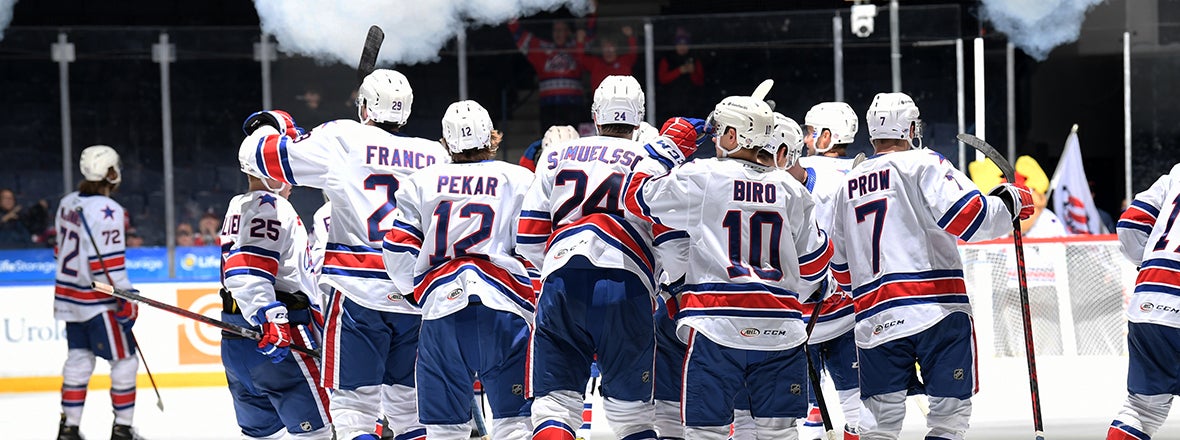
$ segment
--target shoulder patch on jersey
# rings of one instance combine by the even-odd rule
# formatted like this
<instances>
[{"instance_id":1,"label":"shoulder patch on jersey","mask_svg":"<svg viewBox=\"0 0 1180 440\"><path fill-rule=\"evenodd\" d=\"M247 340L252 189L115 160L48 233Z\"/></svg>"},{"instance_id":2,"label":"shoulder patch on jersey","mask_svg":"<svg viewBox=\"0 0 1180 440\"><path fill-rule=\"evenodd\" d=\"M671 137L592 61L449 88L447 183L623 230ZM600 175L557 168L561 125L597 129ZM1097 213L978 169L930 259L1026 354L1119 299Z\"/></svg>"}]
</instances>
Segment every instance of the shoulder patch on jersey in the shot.
<instances>
[{"instance_id":1,"label":"shoulder patch on jersey","mask_svg":"<svg viewBox=\"0 0 1180 440\"><path fill-rule=\"evenodd\" d=\"M272 208L277 208L276 202L277 198L270 194L263 194L259 200L259 206L270 204Z\"/></svg>"},{"instance_id":2,"label":"shoulder patch on jersey","mask_svg":"<svg viewBox=\"0 0 1180 440\"><path fill-rule=\"evenodd\" d=\"M104 215L104 219L114 219L114 216L115 210L110 207L110 205L106 205L101 211Z\"/></svg>"}]
</instances>

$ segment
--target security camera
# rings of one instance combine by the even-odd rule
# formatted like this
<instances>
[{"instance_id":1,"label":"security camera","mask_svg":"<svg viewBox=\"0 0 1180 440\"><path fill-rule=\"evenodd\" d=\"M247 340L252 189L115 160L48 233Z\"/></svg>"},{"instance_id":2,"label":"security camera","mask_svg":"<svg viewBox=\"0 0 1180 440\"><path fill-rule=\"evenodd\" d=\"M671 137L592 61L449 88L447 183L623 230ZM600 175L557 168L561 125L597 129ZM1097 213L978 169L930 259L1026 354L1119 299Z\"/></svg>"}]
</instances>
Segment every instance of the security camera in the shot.
<instances>
[{"instance_id":1,"label":"security camera","mask_svg":"<svg viewBox=\"0 0 1180 440\"><path fill-rule=\"evenodd\" d=\"M853 33L860 38L867 38L874 32L874 23L877 12L877 6L870 4L856 4L851 7L851 28Z\"/></svg>"}]
</instances>

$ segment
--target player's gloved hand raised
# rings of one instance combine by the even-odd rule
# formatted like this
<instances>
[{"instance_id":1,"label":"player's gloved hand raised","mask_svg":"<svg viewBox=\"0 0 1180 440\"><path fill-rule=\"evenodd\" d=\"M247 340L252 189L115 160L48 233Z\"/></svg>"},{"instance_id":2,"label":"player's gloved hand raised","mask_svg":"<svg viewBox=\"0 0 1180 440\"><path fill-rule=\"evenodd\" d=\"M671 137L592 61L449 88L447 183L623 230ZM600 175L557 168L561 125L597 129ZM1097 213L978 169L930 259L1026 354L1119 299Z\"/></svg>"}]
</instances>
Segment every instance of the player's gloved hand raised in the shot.
<instances>
[{"instance_id":1,"label":"player's gloved hand raised","mask_svg":"<svg viewBox=\"0 0 1180 440\"><path fill-rule=\"evenodd\" d=\"M138 314L138 306L136 303L122 299L118 299L116 303L115 318L124 331L130 331L136 321ZM129 293L139 294L139 290L131 289Z\"/></svg>"},{"instance_id":2,"label":"player's gloved hand raised","mask_svg":"<svg viewBox=\"0 0 1180 440\"><path fill-rule=\"evenodd\" d=\"M1032 195L1030 190L1027 186L1019 184L1002 183L991 190L987 195L999 197L1002 200L1013 215L1014 220L1019 219L1021 220L1029 218L1034 212L1034 204Z\"/></svg>"},{"instance_id":3,"label":"player's gloved hand raised","mask_svg":"<svg viewBox=\"0 0 1180 440\"><path fill-rule=\"evenodd\" d=\"M262 336L257 349L260 353L269 357L272 363L279 363L289 354L290 350L289 346L292 340L287 309L283 303L277 301L269 304L259 310L252 319L262 327Z\"/></svg>"},{"instance_id":4,"label":"player's gloved hand raised","mask_svg":"<svg viewBox=\"0 0 1180 440\"><path fill-rule=\"evenodd\" d=\"M661 136L665 137L672 141L679 149L685 158L690 157L697 149L698 131L688 119L680 117L675 117L667 120L663 125L660 131Z\"/></svg>"},{"instance_id":5,"label":"player's gloved hand raised","mask_svg":"<svg viewBox=\"0 0 1180 440\"><path fill-rule=\"evenodd\" d=\"M243 130L247 135L251 135L258 129L264 126L269 126L275 128L279 133L292 138L297 137L303 133L303 129L297 126L290 114L284 111L277 110L255 112L248 117L243 124Z\"/></svg>"}]
</instances>

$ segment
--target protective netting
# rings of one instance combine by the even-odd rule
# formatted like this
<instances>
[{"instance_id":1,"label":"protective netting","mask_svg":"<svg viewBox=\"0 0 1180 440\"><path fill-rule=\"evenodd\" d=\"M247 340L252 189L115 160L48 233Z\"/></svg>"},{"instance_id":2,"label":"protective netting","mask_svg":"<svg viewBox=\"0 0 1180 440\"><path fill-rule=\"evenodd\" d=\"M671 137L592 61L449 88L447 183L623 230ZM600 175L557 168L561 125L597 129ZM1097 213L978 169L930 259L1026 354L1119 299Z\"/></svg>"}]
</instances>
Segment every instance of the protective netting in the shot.
<instances>
[{"instance_id":1,"label":"protective netting","mask_svg":"<svg viewBox=\"0 0 1180 440\"><path fill-rule=\"evenodd\" d=\"M1025 264L1029 288L1029 298L1036 353L1040 355L1122 355L1126 353L1126 332L1125 305L1134 283L1136 268L1122 256L1117 239L1111 235L1059 241L1041 240L1024 241ZM1010 238L993 242L960 246L968 292L974 305L977 342L980 357L1024 357L1024 340L1014 247Z\"/></svg>"}]
</instances>

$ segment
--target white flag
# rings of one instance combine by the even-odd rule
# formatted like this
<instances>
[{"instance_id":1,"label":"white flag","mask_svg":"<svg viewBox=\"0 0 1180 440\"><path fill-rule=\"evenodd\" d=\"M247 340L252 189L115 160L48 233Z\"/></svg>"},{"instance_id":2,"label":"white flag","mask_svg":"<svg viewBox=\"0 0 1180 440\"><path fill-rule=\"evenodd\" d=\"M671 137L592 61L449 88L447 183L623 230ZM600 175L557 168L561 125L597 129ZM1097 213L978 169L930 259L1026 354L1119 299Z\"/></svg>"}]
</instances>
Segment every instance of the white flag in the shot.
<instances>
[{"instance_id":1,"label":"white flag","mask_svg":"<svg viewBox=\"0 0 1180 440\"><path fill-rule=\"evenodd\" d=\"M1091 194L1085 172L1077 132L1073 131L1068 137L1062 154L1051 181L1052 200L1050 207L1063 223L1070 234L1098 234L1103 232L1103 226Z\"/></svg>"}]
</instances>

